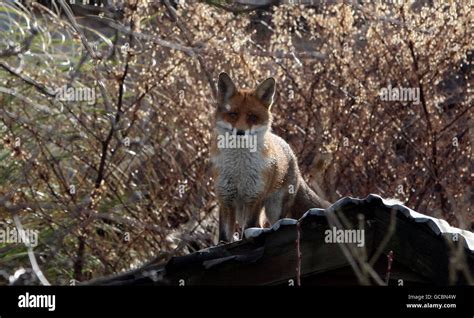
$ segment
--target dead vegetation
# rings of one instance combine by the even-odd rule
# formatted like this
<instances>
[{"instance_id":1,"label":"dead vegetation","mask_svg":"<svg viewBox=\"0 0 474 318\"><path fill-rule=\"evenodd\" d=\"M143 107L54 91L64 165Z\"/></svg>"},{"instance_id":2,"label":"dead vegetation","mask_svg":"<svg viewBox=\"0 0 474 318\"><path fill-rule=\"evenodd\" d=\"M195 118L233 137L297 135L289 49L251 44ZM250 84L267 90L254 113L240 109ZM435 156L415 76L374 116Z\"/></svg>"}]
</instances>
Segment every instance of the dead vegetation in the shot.
<instances>
[{"instance_id":1,"label":"dead vegetation","mask_svg":"<svg viewBox=\"0 0 474 318\"><path fill-rule=\"evenodd\" d=\"M214 79L220 71L226 71L242 86L251 87L264 78L273 75L279 83L274 111L274 131L289 142L297 154L304 174L322 196L333 202L343 196L365 197L369 193L398 198L414 210L448 220L452 225L472 230L473 224L470 165L472 149L472 32L468 26L474 15L468 4L438 2L431 5L338 4L313 6L281 5L235 14L226 8L197 2L176 4L166 1L128 1L120 18L104 15L76 18L65 1L55 1L56 6L47 8L33 1L24 6L7 1L0 4L0 196L0 228L15 227L12 216L16 214L24 227L39 231L39 244L33 251L45 276L53 284L68 284L73 280L82 281L132 268L154 257L185 254L215 243L217 209L209 172L208 148L211 128L208 114L213 113ZM0 269L10 275L21 267L31 267L24 245L0 243ZM389 87L414 89L419 93L417 101L383 100L381 92ZM64 87L93 92L94 98L58 99L58 89Z\"/></svg>"}]
</instances>

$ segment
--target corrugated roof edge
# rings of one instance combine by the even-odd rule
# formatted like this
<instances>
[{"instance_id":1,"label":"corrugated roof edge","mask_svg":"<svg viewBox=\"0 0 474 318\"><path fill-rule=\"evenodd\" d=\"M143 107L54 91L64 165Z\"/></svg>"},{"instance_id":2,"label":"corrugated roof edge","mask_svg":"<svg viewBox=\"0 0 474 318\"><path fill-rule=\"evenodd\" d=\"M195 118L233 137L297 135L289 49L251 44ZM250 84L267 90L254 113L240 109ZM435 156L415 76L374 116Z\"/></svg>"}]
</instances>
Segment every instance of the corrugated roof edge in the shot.
<instances>
[{"instance_id":1,"label":"corrugated roof edge","mask_svg":"<svg viewBox=\"0 0 474 318\"><path fill-rule=\"evenodd\" d=\"M329 213L333 212L342 208L348 204L363 204L375 202L380 204L389 209L394 209L405 217L413 220L418 223L426 223L433 233L437 235L445 234L454 236L456 234L460 235L464 238L465 246L471 253L474 253L474 233L451 226L444 220L432 217L415 211L409 208L397 201L392 199L385 199L378 195L374 194L371 194L362 199L350 197L341 198L325 210L317 208L311 209L304 214L302 219L310 215L324 216L326 212ZM256 237L262 234L277 230L282 226L296 224L298 221L294 219L284 218L275 223L271 228L251 228L245 229L245 238Z\"/></svg>"}]
</instances>

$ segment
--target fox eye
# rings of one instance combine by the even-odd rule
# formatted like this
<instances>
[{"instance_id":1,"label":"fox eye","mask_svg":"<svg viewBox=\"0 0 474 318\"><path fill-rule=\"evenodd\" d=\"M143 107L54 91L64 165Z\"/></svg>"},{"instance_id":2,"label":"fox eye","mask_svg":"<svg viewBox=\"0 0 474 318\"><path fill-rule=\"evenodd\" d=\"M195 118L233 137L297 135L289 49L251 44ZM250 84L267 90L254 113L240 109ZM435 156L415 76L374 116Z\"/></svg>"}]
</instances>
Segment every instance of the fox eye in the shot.
<instances>
[{"instance_id":1,"label":"fox eye","mask_svg":"<svg viewBox=\"0 0 474 318\"><path fill-rule=\"evenodd\" d=\"M238 118L238 113L236 112L230 112L227 114L231 117L230 118L234 120Z\"/></svg>"},{"instance_id":2,"label":"fox eye","mask_svg":"<svg viewBox=\"0 0 474 318\"><path fill-rule=\"evenodd\" d=\"M249 114L248 117L249 122L254 123L258 120L258 117L257 116L253 114Z\"/></svg>"}]
</instances>

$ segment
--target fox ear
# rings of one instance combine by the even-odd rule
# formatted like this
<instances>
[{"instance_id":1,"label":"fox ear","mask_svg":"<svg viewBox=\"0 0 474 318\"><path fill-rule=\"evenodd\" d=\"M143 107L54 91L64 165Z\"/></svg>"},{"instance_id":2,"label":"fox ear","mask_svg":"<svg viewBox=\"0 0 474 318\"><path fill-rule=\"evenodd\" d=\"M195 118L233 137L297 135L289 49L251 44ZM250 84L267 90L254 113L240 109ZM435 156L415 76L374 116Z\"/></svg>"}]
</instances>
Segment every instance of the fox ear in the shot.
<instances>
[{"instance_id":1,"label":"fox ear","mask_svg":"<svg viewBox=\"0 0 474 318\"><path fill-rule=\"evenodd\" d=\"M258 99L262 102L263 102L265 106L270 107L273 102L273 98L276 90L276 83L275 79L272 77L265 80L260 84L259 84L255 90L255 94Z\"/></svg>"},{"instance_id":2,"label":"fox ear","mask_svg":"<svg viewBox=\"0 0 474 318\"><path fill-rule=\"evenodd\" d=\"M236 88L232 80L228 74L224 72L223 72L219 74L218 83L218 99L219 103L222 103L226 101L235 94L236 90Z\"/></svg>"}]
</instances>

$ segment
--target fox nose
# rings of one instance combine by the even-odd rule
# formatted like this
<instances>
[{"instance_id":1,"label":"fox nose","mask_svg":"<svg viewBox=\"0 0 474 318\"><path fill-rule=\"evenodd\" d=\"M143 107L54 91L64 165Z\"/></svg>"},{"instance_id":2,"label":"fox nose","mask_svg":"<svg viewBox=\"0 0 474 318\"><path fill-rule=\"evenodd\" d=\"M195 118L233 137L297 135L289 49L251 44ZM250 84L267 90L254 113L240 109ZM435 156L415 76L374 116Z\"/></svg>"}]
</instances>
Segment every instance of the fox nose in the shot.
<instances>
[{"instance_id":1,"label":"fox nose","mask_svg":"<svg viewBox=\"0 0 474 318\"><path fill-rule=\"evenodd\" d=\"M245 135L245 131L243 130L237 130L237 133L236 134L240 136L241 136Z\"/></svg>"}]
</instances>

